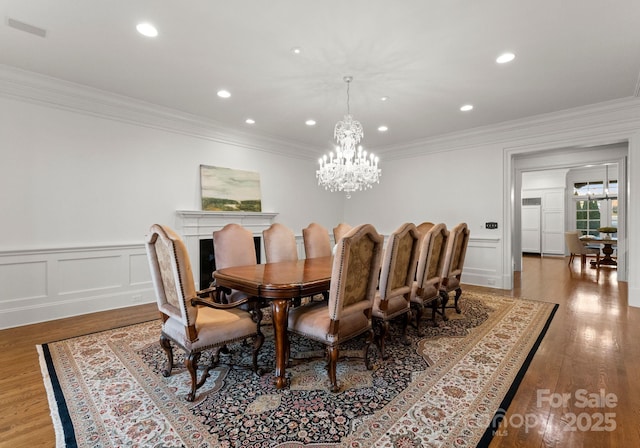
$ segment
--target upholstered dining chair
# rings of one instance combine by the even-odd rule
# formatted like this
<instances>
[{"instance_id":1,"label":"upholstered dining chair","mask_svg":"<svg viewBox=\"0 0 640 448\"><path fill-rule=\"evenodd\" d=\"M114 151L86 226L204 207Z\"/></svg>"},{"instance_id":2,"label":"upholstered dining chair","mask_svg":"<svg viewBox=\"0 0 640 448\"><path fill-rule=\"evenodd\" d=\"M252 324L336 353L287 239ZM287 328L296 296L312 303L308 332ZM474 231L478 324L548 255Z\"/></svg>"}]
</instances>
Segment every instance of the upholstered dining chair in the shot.
<instances>
[{"instance_id":1,"label":"upholstered dining chair","mask_svg":"<svg viewBox=\"0 0 640 448\"><path fill-rule=\"evenodd\" d=\"M440 287L440 294L442 299L441 312L444 321L448 320L445 312L446 308L454 308L458 314L462 312L459 306L459 299L462 293L460 282L463 271L465 257L469 239L470 231L466 223L458 223L450 232L445 259ZM452 306L447 305L449 298L449 293L455 290L454 303Z\"/></svg>"},{"instance_id":2,"label":"upholstered dining chair","mask_svg":"<svg viewBox=\"0 0 640 448\"><path fill-rule=\"evenodd\" d=\"M285 261L294 261L298 260L298 254L296 240L293 231L286 226L280 223L273 223L270 227L262 231L266 262L269 263Z\"/></svg>"},{"instance_id":3,"label":"upholstered dining chair","mask_svg":"<svg viewBox=\"0 0 640 448\"><path fill-rule=\"evenodd\" d=\"M419 244L420 236L414 223L405 223L390 235L386 244L382 261L378 290L376 294L372 311L374 319L380 331L377 340L382 357L386 360L385 343L389 328L389 321L403 315L403 342L407 341L406 337L410 308L410 296L415 277L419 252Z\"/></svg>"},{"instance_id":4,"label":"upholstered dining chair","mask_svg":"<svg viewBox=\"0 0 640 448\"><path fill-rule=\"evenodd\" d=\"M333 229L334 242L337 244L340 239L341 238L350 230L353 228L351 225L343 222L339 224L335 227Z\"/></svg>"},{"instance_id":5,"label":"upholstered dining chair","mask_svg":"<svg viewBox=\"0 0 640 448\"><path fill-rule=\"evenodd\" d=\"M306 258L318 258L332 255L332 249L329 234L326 228L316 222L310 224L302 230Z\"/></svg>"},{"instance_id":6,"label":"upholstered dining chair","mask_svg":"<svg viewBox=\"0 0 640 448\"><path fill-rule=\"evenodd\" d=\"M416 226L419 233L420 233L422 239L426 234L435 224L431 222L422 222Z\"/></svg>"},{"instance_id":7,"label":"upholstered dining chair","mask_svg":"<svg viewBox=\"0 0 640 448\"><path fill-rule=\"evenodd\" d=\"M570 254L568 265L571 265L576 255L579 255L581 259L581 265L585 265L587 255L596 256L596 267L598 264L601 250L599 246L589 245L580 240L581 232L579 231L572 231L570 232L565 232L565 241Z\"/></svg>"},{"instance_id":8,"label":"upholstered dining chair","mask_svg":"<svg viewBox=\"0 0 640 448\"><path fill-rule=\"evenodd\" d=\"M339 240L333 263L329 300L293 309L289 312L288 331L322 343L326 346L328 361L328 372L332 393L339 390L336 371L340 344L366 333L364 352L364 361L367 368L371 370L368 354L370 345L373 340L372 317L371 313L377 284L384 238L369 223L354 228Z\"/></svg>"},{"instance_id":9,"label":"upholstered dining chair","mask_svg":"<svg viewBox=\"0 0 640 448\"><path fill-rule=\"evenodd\" d=\"M298 253L295 235L291 229L280 223L273 223L271 226L263 231L263 238L266 262L271 263L287 261L298 261ZM302 298L297 296L293 301L293 306L300 306ZM313 301L313 296L308 299Z\"/></svg>"},{"instance_id":10,"label":"upholstered dining chair","mask_svg":"<svg viewBox=\"0 0 640 448\"><path fill-rule=\"evenodd\" d=\"M213 232L213 236L214 256L216 269L223 269L229 267L252 265L257 264L257 259L253 234L246 228L236 223L232 223L225 225L222 229ZM237 290L226 290L218 288L217 294L219 302L230 303L245 299L249 296L245 293Z\"/></svg>"},{"instance_id":11,"label":"upholstered dining chair","mask_svg":"<svg viewBox=\"0 0 640 448\"><path fill-rule=\"evenodd\" d=\"M439 304L440 292L440 284L442 280L442 270L445 259L449 232L444 223L440 223L433 226L422 238L420 247L416 277L412 287L410 299L411 305L415 310L415 321L418 336L422 336L421 327L420 323L426 306L429 306L432 310L432 320L436 326L436 318L437 308Z\"/></svg>"},{"instance_id":12,"label":"upholstered dining chair","mask_svg":"<svg viewBox=\"0 0 640 448\"><path fill-rule=\"evenodd\" d=\"M186 247L180 236L168 227L154 223L146 240L146 247L152 280L162 321L160 344L167 356L167 366L161 373L166 377L170 376L173 366L173 344L185 352L185 366L191 377L191 390L186 397L187 401L193 401L197 390L205 383L210 369L215 367L219 360L219 351L230 343L253 339L253 371L258 372L257 357L264 340L260 327L261 321L261 310L246 298L229 305L216 303L212 300L215 287L196 292L192 269ZM202 352L212 350L212 362L207 366L199 379L197 378L198 364ZM238 309L239 305L250 305L251 312ZM209 300L204 300L204 296L209 296Z\"/></svg>"}]
</instances>

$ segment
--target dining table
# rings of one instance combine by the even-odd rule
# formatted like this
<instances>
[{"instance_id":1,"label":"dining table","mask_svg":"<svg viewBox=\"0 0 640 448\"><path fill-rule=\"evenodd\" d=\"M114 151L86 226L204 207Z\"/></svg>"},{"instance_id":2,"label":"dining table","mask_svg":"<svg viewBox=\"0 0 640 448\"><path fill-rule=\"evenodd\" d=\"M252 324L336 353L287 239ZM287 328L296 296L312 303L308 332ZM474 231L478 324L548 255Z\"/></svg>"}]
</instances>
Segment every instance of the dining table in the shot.
<instances>
[{"instance_id":1,"label":"dining table","mask_svg":"<svg viewBox=\"0 0 640 448\"><path fill-rule=\"evenodd\" d=\"M598 267L603 265L612 266L617 266L617 261L611 257L614 251L613 246L617 245L617 238L593 238L588 240L587 239L589 245L598 244L602 245L602 252L605 255L596 262L592 262L592 265Z\"/></svg>"},{"instance_id":2,"label":"dining table","mask_svg":"<svg viewBox=\"0 0 640 448\"><path fill-rule=\"evenodd\" d=\"M234 289L270 302L274 331L275 355L275 386L279 389L283 388L287 383L285 372L288 361L288 316L289 308L294 299L311 296L325 292L329 290L333 263L333 256L288 261L231 267L216 270L213 274L216 286L224 288Z\"/></svg>"}]
</instances>

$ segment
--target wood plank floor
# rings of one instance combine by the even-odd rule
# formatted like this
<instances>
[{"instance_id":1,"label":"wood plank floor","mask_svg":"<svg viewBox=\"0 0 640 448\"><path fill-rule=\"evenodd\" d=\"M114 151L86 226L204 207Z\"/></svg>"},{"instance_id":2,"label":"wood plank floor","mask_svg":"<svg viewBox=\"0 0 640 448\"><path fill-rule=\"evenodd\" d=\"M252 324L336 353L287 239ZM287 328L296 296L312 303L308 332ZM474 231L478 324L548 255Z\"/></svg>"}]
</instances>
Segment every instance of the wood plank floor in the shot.
<instances>
[{"instance_id":1,"label":"wood plank floor","mask_svg":"<svg viewBox=\"0 0 640 448\"><path fill-rule=\"evenodd\" d=\"M587 267L581 269L578 259L569 269L566 258L525 257L522 274L517 276L514 290L507 291L468 286L468 290L487 291L505 295L549 301L560 305L547 334L535 356L507 413L500 432L491 442L491 447L635 447L640 445L640 309L627 307L627 284L617 282L616 271L608 268L598 270ZM41 376L35 345L156 318L158 314L154 303L120 310L92 314L0 331L0 447L53 447L55 443L46 395ZM580 390L590 393L614 394L617 399L616 407L581 408ZM566 408L552 400L538 400L538 396L556 398L561 396L552 394L567 394ZM523 422L530 422L528 429Z\"/></svg>"}]
</instances>

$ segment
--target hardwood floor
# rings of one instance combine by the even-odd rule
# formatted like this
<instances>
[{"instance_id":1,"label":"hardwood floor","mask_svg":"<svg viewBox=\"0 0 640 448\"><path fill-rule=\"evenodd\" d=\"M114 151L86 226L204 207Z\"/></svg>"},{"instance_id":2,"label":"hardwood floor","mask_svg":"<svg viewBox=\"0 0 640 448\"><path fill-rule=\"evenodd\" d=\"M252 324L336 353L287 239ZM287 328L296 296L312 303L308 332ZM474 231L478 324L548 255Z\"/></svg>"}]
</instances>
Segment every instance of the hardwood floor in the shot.
<instances>
[{"instance_id":1,"label":"hardwood floor","mask_svg":"<svg viewBox=\"0 0 640 448\"><path fill-rule=\"evenodd\" d=\"M514 290L506 291L468 286L467 290L488 291L500 294L559 303L560 307L509 408L499 434L493 438L490 447L631 447L640 446L640 335L640 308L627 308L627 284L617 282L616 271L610 268L592 269L588 267L581 268L578 259L569 269L566 258L525 257L522 274L517 276ZM156 318L158 313L154 303L130 308L81 316L0 331L0 447L54 447L55 443L47 399L43 384L35 345ZM615 407L580 408L582 392L612 394L618 399ZM556 394L567 394L566 406L554 407ZM525 428L523 420L532 424Z\"/></svg>"}]
</instances>

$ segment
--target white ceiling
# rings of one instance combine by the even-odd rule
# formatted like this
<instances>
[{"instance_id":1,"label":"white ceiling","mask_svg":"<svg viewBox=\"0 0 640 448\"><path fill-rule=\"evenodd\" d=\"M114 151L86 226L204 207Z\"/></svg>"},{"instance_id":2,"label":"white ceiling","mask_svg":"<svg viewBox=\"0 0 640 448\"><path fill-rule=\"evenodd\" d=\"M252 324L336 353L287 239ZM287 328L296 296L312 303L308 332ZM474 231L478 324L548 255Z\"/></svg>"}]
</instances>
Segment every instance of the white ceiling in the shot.
<instances>
[{"instance_id":1,"label":"white ceiling","mask_svg":"<svg viewBox=\"0 0 640 448\"><path fill-rule=\"evenodd\" d=\"M609 100L639 96L640 48L640 0L483 0L359 0L187 0L0 0L3 22L0 28L0 63L149 102L206 118L213 124L289 141L306 148L317 148L319 154L331 148L335 123L346 113L346 86L343 75L352 75L350 112L365 128L363 143L368 149L388 148L439 135ZM8 18L47 30L44 38L7 26ZM141 21L153 22L160 34L154 39L141 36L134 27ZM494 59L504 51L513 51L517 58L509 64L499 65ZM233 95L224 101L215 95L223 87ZM458 108L467 102L475 105L474 111L463 113ZM318 125L310 128L303 123L313 117ZM384 123L390 130L383 134L375 129ZM257 120L252 127L243 122L248 116ZM292 54L292 47L301 47L301 55Z\"/></svg>"}]
</instances>

